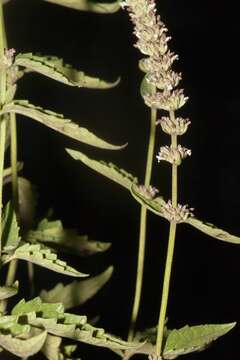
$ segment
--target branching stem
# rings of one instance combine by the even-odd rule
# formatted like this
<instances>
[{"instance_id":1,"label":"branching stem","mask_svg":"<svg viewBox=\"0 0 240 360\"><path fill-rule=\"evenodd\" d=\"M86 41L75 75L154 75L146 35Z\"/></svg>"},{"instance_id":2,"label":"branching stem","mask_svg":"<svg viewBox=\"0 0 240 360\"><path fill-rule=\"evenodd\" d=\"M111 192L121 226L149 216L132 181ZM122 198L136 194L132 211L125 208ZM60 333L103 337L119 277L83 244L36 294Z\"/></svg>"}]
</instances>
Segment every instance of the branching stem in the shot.
<instances>
[{"instance_id":1,"label":"branching stem","mask_svg":"<svg viewBox=\"0 0 240 360\"><path fill-rule=\"evenodd\" d=\"M140 221L139 242L137 272L135 292L134 301L130 326L128 337L128 341L132 341L134 336L136 321L138 316L140 305L142 291L143 275L144 271L145 249L146 239L147 217L147 210L145 206L141 206ZM151 179L153 160L155 144L156 130L156 126L157 110L153 108L151 110L151 123L149 140L147 160L145 177L144 186L149 187Z\"/></svg>"},{"instance_id":2,"label":"branching stem","mask_svg":"<svg viewBox=\"0 0 240 360\"><path fill-rule=\"evenodd\" d=\"M160 357L162 355L163 349L164 331L169 294L172 266L174 253L176 233L176 226L178 225L173 220L170 224L169 236L167 254L164 277L161 304L159 318L157 333L156 348L156 355ZM178 189L177 185L178 181L177 174L177 165L172 164L172 203L173 207L177 208L177 203ZM177 147L177 136L172 134L171 139L171 143L172 147ZM175 116L174 112L170 112L170 116L173 120Z\"/></svg>"}]
</instances>

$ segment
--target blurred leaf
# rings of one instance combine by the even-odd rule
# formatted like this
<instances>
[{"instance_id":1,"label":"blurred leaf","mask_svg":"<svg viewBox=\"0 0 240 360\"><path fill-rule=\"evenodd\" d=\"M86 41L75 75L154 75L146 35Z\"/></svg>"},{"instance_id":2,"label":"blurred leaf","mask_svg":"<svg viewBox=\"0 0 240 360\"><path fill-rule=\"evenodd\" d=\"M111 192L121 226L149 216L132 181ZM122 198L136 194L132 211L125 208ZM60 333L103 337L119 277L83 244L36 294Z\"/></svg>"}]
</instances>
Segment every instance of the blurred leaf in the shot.
<instances>
[{"instance_id":1,"label":"blurred leaf","mask_svg":"<svg viewBox=\"0 0 240 360\"><path fill-rule=\"evenodd\" d=\"M120 8L120 1L108 2L99 2L92 0L45 0L45 1L63 6L65 6L74 9L83 11L87 11L105 14L117 12Z\"/></svg>"},{"instance_id":2,"label":"blurred leaf","mask_svg":"<svg viewBox=\"0 0 240 360\"><path fill-rule=\"evenodd\" d=\"M57 254L53 253L52 250L40 244L25 243L25 244L19 247L15 250L13 254L9 255L4 255L2 258L2 266L11 261L15 259L19 259L27 261L59 273L75 277L85 277L89 275L80 272L69 266L68 266L66 262L58 259Z\"/></svg>"},{"instance_id":3,"label":"blurred leaf","mask_svg":"<svg viewBox=\"0 0 240 360\"><path fill-rule=\"evenodd\" d=\"M60 346L62 342L62 338L52 335L48 334L44 345L41 350L45 356L48 360L60 360Z\"/></svg>"},{"instance_id":4,"label":"blurred leaf","mask_svg":"<svg viewBox=\"0 0 240 360\"><path fill-rule=\"evenodd\" d=\"M36 189L31 183L30 181L25 178L21 177L18 177L18 184L19 206L19 213L21 228L24 229L24 232L34 226L34 222L36 215L36 210L38 194L37 195Z\"/></svg>"},{"instance_id":5,"label":"blurred leaf","mask_svg":"<svg viewBox=\"0 0 240 360\"><path fill-rule=\"evenodd\" d=\"M66 149L70 156L72 156L75 160L79 160L92 169L103 175L108 178L124 187L129 190L131 189L133 183L137 183L137 178L134 177L123 169L120 169L115 165L111 163L106 163L102 161L98 161L91 159L82 153L81 152L69 149Z\"/></svg>"},{"instance_id":6,"label":"blurred leaf","mask_svg":"<svg viewBox=\"0 0 240 360\"><path fill-rule=\"evenodd\" d=\"M18 280L17 282L16 280L12 286L6 286L0 287L0 301L7 299L17 294L18 292L19 284Z\"/></svg>"},{"instance_id":7,"label":"blurred leaf","mask_svg":"<svg viewBox=\"0 0 240 360\"><path fill-rule=\"evenodd\" d=\"M11 180L12 172L12 168L10 167L5 169L4 168L3 175L3 179L4 185L10 182ZM18 162L17 165L17 170L20 171L23 169L23 162Z\"/></svg>"},{"instance_id":8,"label":"blurred leaf","mask_svg":"<svg viewBox=\"0 0 240 360\"><path fill-rule=\"evenodd\" d=\"M43 219L38 225L37 230L33 231L29 231L26 236L26 240L33 243L40 242L48 244L50 246L56 246L63 250L69 251L76 255L85 256L93 255L97 253L106 251L110 247L111 243L106 243L89 240L87 236L83 235L83 236L78 235L76 230L72 229L64 229L61 220L52 221L48 221L48 219Z\"/></svg>"},{"instance_id":9,"label":"blurred leaf","mask_svg":"<svg viewBox=\"0 0 240 360\"><path fill-rule=\"evenodd\" d=\"M109 267L108 269L101 274L89 279L81 281L75 281L65 286L61 283L57 284L53 289L48 291L44 290L41 292L40 296L42 300L51 303L61 302L64 306L66 310L83 304L92 297L108 282L112 275L113 271L113 267Z\"/></svg>"},{"instance_id":10,"label":"blurred leaf","mask_svg":"<svg viewBox=\"0 0 240 360\"><path fill-rule=\"evenodd\" d=\"M13 206L11 202L8 202L6 206L5 205L3 220L2 224L3 232L2 237L3 251L6 252L14 250L18 245L20 241L19 232L19 228L17 222L16 215L14 211Z\"/></svg>"},{"instance_id":11,"label":"blurred leaf","mask_svg":"<svg viewBox=\"0 0 240 360\"><path fill-rule=\"evenodd\" d=\"M10 352L19 357L24 358L31 356L39 352L43 345L46 339L47 333L48 332L44 331L39 334L26 340L20 340L22 339L15 338L10 335L4 335L0 334L0 345L6 350Z\"/></svg>"},{"instance_id":12,"label":"blurred leaf","mask_svg":"<svg viewBox=\"0 0 240 360\"><path fill-rule=\"evenodd\" d=\"M35 55L31 53L26 53L17 55L15 59L15 65L20 66L27 68L32 71L37 72L43 75L65 84L67 85L80 87L94 89L107 89L111 88L115 86L119 83L119 79L112 83L107 82L95 77L87 76L84 72L73 69L70 65L64 63L62 59L55 57Z\"/></svg>"},{"instance_id":13,"label":"blurred leaf","mask_svg":"<svg viewBox=\"0 0 240 360\"><path fill-rule=\"evenodd\" d=\"M118 150L123 148L127 145L120 146L116 146L109 143L99 138L85 128L81 127L74 123L70 120L63 117L63 115L59 114L53 112L31 104L25 100L16 100L8 104L4 105L0 114L1 115L5 113L15 113L20 114L33 119L67 136L79 141L99 148L111 150Z\"/></svg>"}]
</instances>

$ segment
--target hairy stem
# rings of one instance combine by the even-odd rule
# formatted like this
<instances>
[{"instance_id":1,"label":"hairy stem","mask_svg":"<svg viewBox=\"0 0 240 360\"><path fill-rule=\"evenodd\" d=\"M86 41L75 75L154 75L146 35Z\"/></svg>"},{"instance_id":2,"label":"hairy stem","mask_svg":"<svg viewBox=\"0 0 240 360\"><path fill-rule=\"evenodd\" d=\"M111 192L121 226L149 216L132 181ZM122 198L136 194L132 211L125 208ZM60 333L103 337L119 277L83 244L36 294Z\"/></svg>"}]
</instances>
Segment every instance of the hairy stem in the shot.
<instances>
[{"instance_id":1,"label":"hairy stem","mask_svg":"<svg viewBox=\"0 0 240 360\"><path fill-rule=\"evenodd\" d=\"M4 159L5 148L6 132L6 119L2 116L0 119L0 255L1 257L2 245L2 209L3 181ZM5 45L5 29L4 24L3 5L1 0L0 7L0 63L4 59ZM4 105L6 96L6 70L5 66L0 64L0 109Z\"/></svg>"},{"instance_id":2,"label":"hairy stem","mask_svg":"<svg viewBox=\"0 0 240 360\"><path fill-rule=\"evenodd\" d=\"M156 346L156 355L160 357L162 355L163 349L164 331L166 316L168 301L171 276L172 266L174 253L176 234L176 227L177 225L175 221L172 221L170 224L169 236L168 243L167 256L166 260L164 277L162 294L160 311L158 324ZM172 203L173 207L177 208L177 203L178 189L177 185L178 181L177 174L177 165L172 164ZM172 134L171 139L171 143L172 147L177 147L177 136ZM170 116L173 120L175 116L174 112L170 112Z\"/></svg>"},{"instance_id":3,"label":"hairy stem","mask_svg":"<svg viewBox=\"0 0 240 360\"><path fill-rule=\"evenodd\" d=\"M140 220L139 243L137 271L135 293L132 314L129 331L128 338L129 341L132 341L134 336L136 321L138 316L141 298L143 278L144 267L145 253L146 233L147 221L147 210L145 206L141 206ZM149 142L146 169L144 185L147 187L149 187L151 179L153 160L155 143L156 127L157 109L151 109L151 124Z\"/></svg>"}]
</instances>

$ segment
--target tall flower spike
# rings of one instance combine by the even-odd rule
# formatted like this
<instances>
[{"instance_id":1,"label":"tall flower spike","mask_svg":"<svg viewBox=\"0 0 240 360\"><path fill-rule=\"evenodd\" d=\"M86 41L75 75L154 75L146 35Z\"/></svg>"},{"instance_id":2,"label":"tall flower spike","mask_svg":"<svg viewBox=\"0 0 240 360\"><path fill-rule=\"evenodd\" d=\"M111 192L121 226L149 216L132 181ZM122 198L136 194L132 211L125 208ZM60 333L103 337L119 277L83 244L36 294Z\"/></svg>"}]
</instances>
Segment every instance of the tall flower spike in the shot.
<instances>
[{"instance_id":1,"label":"tall flower spike","mask_svg":"<svg viewBox=\"0 0 240 360\"><path fill-rule=\"evenodd\" d=\"M157 125L160 124L162 128L163 131L169 135L175 135L180 136L187 132L188 127L190 124L191 123L189 119L186 119L179 117L171 119L170 117L162 117L161 119L157 121Z\"/></svg>"}]
</instances>

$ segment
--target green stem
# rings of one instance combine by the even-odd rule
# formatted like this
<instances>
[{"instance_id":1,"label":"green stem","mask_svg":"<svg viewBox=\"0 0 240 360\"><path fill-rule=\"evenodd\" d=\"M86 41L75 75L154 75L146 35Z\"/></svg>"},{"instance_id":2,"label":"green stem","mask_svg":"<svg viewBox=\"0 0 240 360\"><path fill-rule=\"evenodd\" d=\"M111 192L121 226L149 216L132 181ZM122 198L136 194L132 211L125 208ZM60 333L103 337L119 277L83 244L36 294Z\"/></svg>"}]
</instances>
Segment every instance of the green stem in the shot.
<instances>
[{"instance_id":1,"label":"green stem","mask_svg":"<svg viewBox=\"0 0 240 360\"><path fill-rule=\"evenodd\" d=\"M156 354L159 358L162 355L163 349L164 331L169 294L170 283L174 252L176 235L176 229L177 225L175 221L172 221L170 224L169 236L167 254L164 277L162 295L160 311L158 324L156 346ZM177 207L178 187L177 165L172 164L172 205L175 209ZM177 136L172 134L171 139L171 146L175 148L177 147ZM170 116L173 120L175 116L174 112L170 112Z\"/></svg>"},{"instance_id":2,"label":"green stem","mask_svg":"<svg viewBox=\"0 0 240 360\"><path fill-rule=\"evenodd\" d=\"M17 158L17 133L16 114L11 112L10 117L10 124L11 144L11 158L12 178L12 187L13 201L14 209L18 217L19 210L19 206L18 185L18 179Z\"/></svg>"},{"instance_id":3,"label":"green stem","mask_svg":"<svg viewBox=\"0 0 240 360\"><path fill-rule=\"evenodd\" d=\"M147 210L145 206L141 206L140 221L139 241L138 256L138 261L137 268L136 283L134 299L133 307L130 325L128 337L128 341L132 341L134 336L136 321L138 316L140 305L142 289L143 277L144 268L145 252L146 235L147 217ZM153 160L155 144L156 127L157 109L151 109L151 122L149 142L147 159L144 186L149 187L151 179Z\"/></svg>"},{"instance_id":4,"label":"green stem","mask_svg":"<svg viewBox=\"0 0 240 360\"><path fill-rule=\"evenodd\" d=\"M0 255L1 257L2 245L2 210L3 202L2 204L3 186L3 181L4 159L5 150L6 130L6 120L4 117L0 117ZM5 32L3 12L3 5L1 0L0 7L0 62L4 58L5 44ZM6 94L6 69L3 64L0 64L0 109L5 102Z\"/></svg>"}]
</instances>

